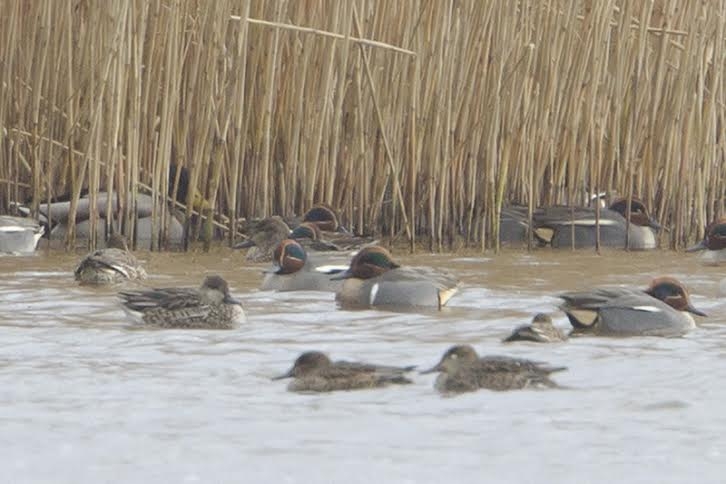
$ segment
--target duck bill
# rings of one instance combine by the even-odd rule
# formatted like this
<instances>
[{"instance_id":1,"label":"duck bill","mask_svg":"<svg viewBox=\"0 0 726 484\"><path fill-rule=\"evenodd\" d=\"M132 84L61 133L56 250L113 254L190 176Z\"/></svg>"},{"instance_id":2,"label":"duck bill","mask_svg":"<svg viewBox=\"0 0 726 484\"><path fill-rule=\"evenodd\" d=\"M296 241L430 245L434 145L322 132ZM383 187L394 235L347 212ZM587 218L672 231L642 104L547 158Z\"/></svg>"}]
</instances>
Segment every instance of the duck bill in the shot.
<instances>
[{"instance_id":1,"label":"duck bill","mask_svg":"<svg viewBox=\"0 0 726 484\"><path fill-rule=\"evenodd\" d=\"M694 252L698 251L705 250L708 248L705 243L705 239L697 243L697 244L686 249L686 252Z\"/></svg>"},{"instance_id":2,"label":"duck bill","mask_svg":"<svg viewBox=\"0 0 726 484\"><path fill-rule=\"evenodd\" d=\"M278 275L283 274L282 269L281 267L272 265L274 266L272 267L267 269L263 269L262 272L264 274L276 274Z\"/></svg>"},{"instance_id":3,"label":"duck bill","mask_svg":"<svg viewBox=\"0 0 726 484\"><path fill-rule=\"evenodd\" d=\"M241 301L230 296L231 295L226 295L223 300L223 303L226 304L241 305Z\"/></svg>"},{"instance_id":4,"label":"duck bill","mask_svg":"<svg viewBox=\"0 0 726 484\"><path fill-rule=\"evenodd\" d=\"M249 248L255 245L255 243L251 240L249 239L234 245L233 248L236 249L240 249Z\"/></svg>"},{"instance_id":5,"label":"duck bill","mask_svg":"<svg viewBox=\"0 0 726 484\"><path fill-rule=\"evenodd\" d=\"M353 273L349 270L351 269L345 269L347 270L337 273L330 277L330 280L342 280L354 277Z\"/></svg>"},{"instance_id":6,"label":"duck bill","mask_svg":"<svg viewBox=\"0 0 726 484\"><path fill-rule=\"evenodd\" d=\"M648 226L653 229L657 231L659 231L663 229L663 228L655 219L649 218L648 222Z\"/></svg>"},{"instance_id":7,"label":"duck bill","mask_svg":"<svg viewBox=\"0 0 726 484\"><path fill-rule=\"evenodd\" d=\"M442 371L441 366L441 364L440 363L427 370L421 371L418 373L423 374L427 374L436 373Z\"/></svg>"},{"instance_id":8,"label":"duck bill","mask_svg":"<svg viewBox=\"0 0 726 484\"><path fill-rule=\"evenodd\" d=\"M271 378L271 380L280 380L284 379L291 378L293 377L292 373L292 369L287 372L281 375L276 376Z\"/></svg>"},{"instance_id":9,"label":"duck bill","mask_svg":"<svg viewBox=\"0 0 726 484\"><path fill-rule=\"evenodd\" d=\"M703 317L707 317L707 314L691 305L690 302L686 308L686 311L690 312L690 313L698 315Z\"/></svg>"},{"instance_id":10,"label":"duck bill","mask_svg":"<svg viewBox=\"0 0 726 484\"><path fill-rule=\"evenodd\" d=\"M321 239L322 240L318 240L318 243L322 246L328 250L334 251L338 251L339 249L335 244Z\"/></svg>"}]
</instances>

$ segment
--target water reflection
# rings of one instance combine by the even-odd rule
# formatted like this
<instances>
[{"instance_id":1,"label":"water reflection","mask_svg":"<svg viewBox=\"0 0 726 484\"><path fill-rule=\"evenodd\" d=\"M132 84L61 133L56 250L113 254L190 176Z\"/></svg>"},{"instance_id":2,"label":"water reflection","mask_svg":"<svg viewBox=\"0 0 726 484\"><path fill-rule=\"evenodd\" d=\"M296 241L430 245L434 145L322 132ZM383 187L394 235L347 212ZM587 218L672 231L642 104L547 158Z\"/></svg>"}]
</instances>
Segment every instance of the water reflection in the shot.
<instances>
[{"instance_id":1,"label":"water reflection","mask_svg":"<svg viewBox=\"0 0 726 484\"><path fill-rule=\"evenodd\" d=\"M642 481L681 482L690 479L696 465L701 482L721 481L726 425L719 416L726 397L720 370L726 357L726 301L718 291L724 268L702 266L691 256L659 252L590 254L541 251L531 255L513 252L487 257L427 255L400 258L402 263L441 266L459 273L465 285L443 311L421 313L338 309L331 293L274 293L257 290L263 265L248 265L242 253L221 249L211 254L142 254L151 286L198 285L204 273L220 273L244 304L250 321L239 329L227 331L138 330L128 324L113 289L79 287L71 278L78 256L61 254L0 258L1 328L0 395L4 472L18 482L176 481L189 482L273 480L285 482L337 481L436 482L486 478L491 481L583 482ZM484 391L453 398L440 398L432 388L435 375L414 375L415 384L369 391L302 396L286 392L286 382L271 382L269 378L286 370L300 352L318 348L336 358L431 367L449 345L471 342L481 354L508 354L570 367L556 377L568 390L497 393ZM688 284L695 305L711 315L697 320L701 327L682 338L574 338L565 344L500 344L513 327L529 321L535 312L553 312L556 326L567 327L566 317L555 310L558 292L609 283L645 287L668 258L668 272Z\"/></svg>"}]
</instances>

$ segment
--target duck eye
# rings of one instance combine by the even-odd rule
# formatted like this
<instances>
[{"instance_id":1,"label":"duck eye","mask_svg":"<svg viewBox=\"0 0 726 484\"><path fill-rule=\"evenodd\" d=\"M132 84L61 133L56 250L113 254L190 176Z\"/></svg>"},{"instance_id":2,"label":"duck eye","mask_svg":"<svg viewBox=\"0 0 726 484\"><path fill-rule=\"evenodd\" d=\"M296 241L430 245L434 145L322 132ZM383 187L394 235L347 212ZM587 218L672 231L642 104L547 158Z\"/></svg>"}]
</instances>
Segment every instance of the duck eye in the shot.
<instances>
[{"instance_id":1,"label":"duck eye","mask_svg":"<svg viewBox=\"0 0 726 484\"><path fill-rule=\"evenodd\" d=\"M454 352L451 356L451 359L455 359L454 360L458 358L458 355L455 353Z\"/></svg>"}]
</instances>

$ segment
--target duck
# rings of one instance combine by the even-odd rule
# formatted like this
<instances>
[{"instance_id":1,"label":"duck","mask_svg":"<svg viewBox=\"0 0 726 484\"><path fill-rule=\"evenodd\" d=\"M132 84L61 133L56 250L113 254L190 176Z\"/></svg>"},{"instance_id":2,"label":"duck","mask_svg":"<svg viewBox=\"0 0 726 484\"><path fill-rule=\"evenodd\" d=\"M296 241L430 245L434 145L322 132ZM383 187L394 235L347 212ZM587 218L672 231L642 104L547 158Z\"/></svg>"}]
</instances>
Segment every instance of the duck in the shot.
<instances>
[{"instance_id":1,"label":"duck","mask_svg":"<svg viewBox=\"0 0 726 484\"><path fill-rule=\"evenodd\" d=\"M629 228L626 220L627 206L627 198L618 198L606 209L601 209L599 223L601 247L625 248L628 233L628 248L634 250L646 250L656 248L656 232L662 228L656 220L651 217L644 202L636 198L631 198L630 223ZM597 234L596 215L595 208L587 207L554 206L537 209L533 215L536 237L555 248L569 248L573 247L577 249L594 248Z\"/></svg>"},{"instance_id":2,"label":"duck","mask_svg":"<svg viewBox=\"0 0 726 484\"><path fill-rule=\"evenodd\" d=\"M369 237L357 236L340 230L335 213L330 208L317 206L307 212L301 223L294 219L288 219L275 215L261 219L247 221L241 225L241 230L248 234L248 238L241 242L234 245L234 249L249 249L246 255L246 259L251 262L266 262L272 260L274 250L281 241L290 238L295 239L309 251L319 252L336 251L355 251L365 246L373 244L375 240ZM324 231L324 229L335 228L337 231Z\"/></svg>"},{"instance_id":3,"label":"duck","mask_svg":"<svg viewBox=\"0 0 726 484\"><path fill-rule=\"evenodd\" d=\"M335 281L330 279L330 275L344 270L348 267L325 265L318 265L311 261L302 245L293 239L287 239L280 242L274 252L272 269L266 271L260 289L265 290L288 291L299 291L303 290L335 292L342 286L342 281Z\"/></svg>"},{"instance_id":4,"label":"duck","mask_svg":"<svg viewBox=\"0 0 726 484\"><path fill-rule=\"evenodd\" d=\"M291 231L286 222L279 216L272 216L260 220L248 222L244 230L249 233L249 237L245 240L233 246L234 249L240 249L247 248L248 250L245 257L247 261L254 262L267 262L272 260L275 249L282 241L288 239Z\"/></svg>"},{"instance_id":5,"label":"duck","mask_svg":"<svg viewBox=\"0 0 726 484\"><path fill-rule=\"evenodd\" d=\"M339 222L340 218L334 209L328 205L324 204L315 205L305 213L301 224L313 225L318 228L320 232L317 236L317 239L333 245L338 251L356 251L366 246L378 244L378 240L372 237L352 233L349 229L342 226Z\"/></svg>"},{"instance_id":6,"label":"duck","mask_svg":"<svg viewBox=\"0 0 726 484\"><path fill-rule=\"evenodd\" d=\"M39 206L40 222L48 228L47 233L50 240L64 240L68 234L70 222L70 209L72 194L66 193L51 199L50 203L41 202ZM135 207L135 222L134 239L137 248L150 249L156 231L152 231L154 199L150 194L137 193L135 197L128 195L125 205ZM121 216L120 205L124 199L115 192L100 192L95 195L96 231L96 238L100 241L105 241L105 226L108 218L117 219ZM76 206L75 223L75 231L77 242L84 243L89 239L92 232L91 216L92 202L88 189L82 189ZM170 209L168 214L166 235L169 245L176 248L182 245L184 237L184 229L182 223L182 215L175 209ZM184 204L189 190L190 177L186 167L181 167L176 195L176 200ZM169 185L168 194L170 198L174 193L174 187L177 176L177 164L171 163L169 170ZM193 195L193 204L196 209L208 207L208 203L195 188ZM15 204L17 210L26 215L30 214L30 209L23 205ZM107 213L110 205L111 213Z\"/></svg>"},{"instance_id":7,"label":"duck","mask_svg":"<svg viewBox=\"0 0 726 484\"><path fill-rule=\"evenodd\" d=\"M705 251L702 257L702 261L706 264L711 265L717 265L726 263L726 218L722 218L710 224L706 229L704 238L698 243L685 250L688 252Z\"/></svg>"},{"instance_id":8,"label":"duck","mask_svg":"<svg viewBox=\"0 0 726 484\"><path fill-rule=\"evenodd\" d=\"M288 237L295 240L307 249L315 251L326 252L330 251L335 252L346 250L333 243L323 239L322 232L316 224L309 222L302 222L290 232Z\"/></svg>"},{"instance_id":9,"label":"duck","mask_svg":"<svg viewBox=\"0 0 726 484\"><path fill-rule=\"evenodd\" d=\"M567 339L566 334L559 328L554 326L550 314L538 313L533 318L531 324L519 326L507 337L502 342L529 341L541 343L563 342Z\"/></svg>"},{"instance_id":10,"label":"duck","mask_svg":"<svg viewBox=\"0 0 726 484\"><path fill-rule=\"evenodd\" d=\"M336 299L341 305L354 307L385 306L396 308L417 307L433 307L441 309L458 290L460 282L453 274L427 267L402 267L394 261L389 251L380 246L368 246L360 250L353 258L348 269L330 278L334 280L344 280L342 287L336 294Z\"/></svg>"},{"instance_id":11,"label":"duck","mask_svg":"<svg viewBox=\"0 0 726 484\"><path fill-rule=\"evenodd\" d=\"M621 288L600 287L585 291L568 292L557 295L563 302L559 307L565 312L576 333L583 333L610 336L663 336L668 337L681 336L695 328L695 322L691 314L706 316L704 312L697 309L691 304L688 292L683 284L673 277L664 276L653 279L649 287L644 290Z\"/></svg>"},{"instance_id":12,"label":"duck","mask_svg":"<svg viewBox=\"0 0 726 484\"><path fill-rule=\"evenodd\" d=\"M145 279L147 275L144 269L133 254L129 251L126 239L122 234L113 233L106 244L107 248L94 251L85 256L75 269L74 274L76 280L85 285L102 285L119 283L128 280Z\"/></svg>"},{"instance_id":13,"label":"duck","mask_svg":"<svg viewBox=\"0 0 726 484\"><path fill-rule=\"evenodd\" d=\"M290 392L325 392L374 388L384 387L393 384L409 384L413 382L404 375L413 370L416 366L390 366L356 362L340 361L333 362L325 353L318 351L308 351L301 354L295 361L292 367L284 374L274 377L273 380L292 378L287 388Z\"/></svg>"},{"instance_id":14,"label":"duck","mask_svg":"<svg viewBox=\"0 0 726 484\"><path fill-rule=\"evenodd\" d=\"M37 247L38 242L44 232L44 227L35 220L30 218L7 215L0 215L0 253L22 255L34 253Z\"/></svg>"},{"instance_id":15,"label":"duck","mask_svg":"<svg viewBox=\"0 0 726 484\"><path fill-rule=\"evenodd\" d=\"M145 290L119 292L122 303L122 307L131 319L148 327L163 328L198 329L232 329L245 322L246 318L240 301L231 297L228 284L220 275L206 276L200 288L157 288Z\"/></svg>"},{"instance_id":16,"label":"duck","mask_svg":"<svg viewBox=\"0 0 726 484\"><path fill-rule=\"evenodd\" d=\"M550 379L550 374L566 370L566 367L552 367L540 362L504 356L488 356L480 357L474 348L470 345L456 345L451 347L446 351L437 365L420 373L440 373L434 384L435 389L441 393L457 393L472 392L481 389L487 389L497 391L504 391L531 388L558 388L557 383Z\"/></svg>"}]
</instances>

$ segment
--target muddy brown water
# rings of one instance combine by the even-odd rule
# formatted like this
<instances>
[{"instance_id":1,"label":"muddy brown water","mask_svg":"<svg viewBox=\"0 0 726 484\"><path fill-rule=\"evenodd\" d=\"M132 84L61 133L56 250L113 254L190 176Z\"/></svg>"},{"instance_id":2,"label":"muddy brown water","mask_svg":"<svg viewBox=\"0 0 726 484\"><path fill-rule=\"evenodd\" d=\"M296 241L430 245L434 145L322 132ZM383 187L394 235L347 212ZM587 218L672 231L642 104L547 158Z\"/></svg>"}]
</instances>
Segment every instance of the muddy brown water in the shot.
<instances>
[{"instance_id":1,"label":"muddy brown water","mask_svg":"<svg viewBox=\"0 0 726 484\"><path fill-rule=\"evenodd\" d=\"M337 308L332 293L266 293L256 289L265 265L246 264L243 253L222 248L209 253L140 253L154 286L198 285L205 273L218 273L228 280L235 296L243 300L249 321L234 331L139 330L128 324L113 290L78 287L71 276L79 255L41 252L29 257L0 257L1 337L0 353L1 461L6 482L96 483L101 482L465 482L687 482L697 475L699 482L721 482L726 463L726 384L726 297L718 290L726 269L701 265L697 256L667 252L628 253L617 251L598 256L588 252L506 251L498 255L420 255L398 257L402 263L444 267L459 274L465 285L442 312L401 313L373 310L349 311ZM521 356L570 367L555 377L565 390L496 393L485 391L448 398L433 392L433 375L414 375L415 384L378 390L312 395L286 393L285 382L269 380L287 369L299 353L310 348L326 351L336 358L431 367L453 343L471 343L482 353ZM675 275L689 286L694 304L711 316L697 319L699 327L684 338L579 338L558 345L503 345L499 340L538 311L553 312L557 325L568 326L552 294L602 284L646 286L654 275Z\"/></svg>"}]
</instances>

